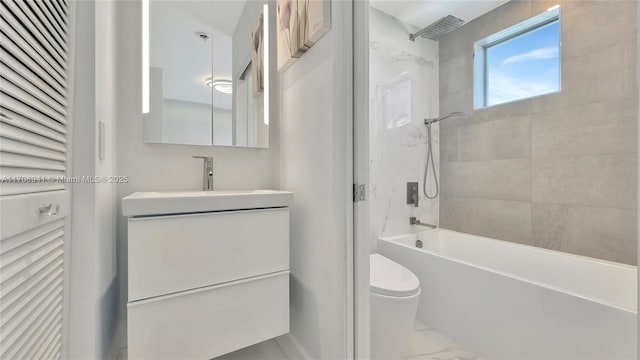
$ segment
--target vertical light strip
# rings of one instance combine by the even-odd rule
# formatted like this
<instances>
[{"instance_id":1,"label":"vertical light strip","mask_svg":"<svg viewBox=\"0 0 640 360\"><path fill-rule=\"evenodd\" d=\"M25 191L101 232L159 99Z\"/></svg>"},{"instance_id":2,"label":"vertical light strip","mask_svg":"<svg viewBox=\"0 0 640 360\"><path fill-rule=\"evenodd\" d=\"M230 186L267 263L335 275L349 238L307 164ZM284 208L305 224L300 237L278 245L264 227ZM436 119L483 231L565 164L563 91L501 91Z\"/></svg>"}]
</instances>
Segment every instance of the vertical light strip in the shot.
<instances>
[{"instance_id":1,"label":"vertical light strip","mask_svg":"<svg viewBox=\"0 0 640 360\"><path fill-rule=\"evenodd\" d=\"M150 103L150 98L149 91L150 93L149 55L149 0L142 0L142 109L143 113L149 113Z\"/></svg>"},{"instance_id":2,"label":"vertical light strip","mask_svg":"<svg viewBox=\"0 0 640 360\"><path fill-rule=\"evenodd\" d=\"M263 47L264 65L263 69L264 73L264 124L269 126L269 94L270 90L269 83L269 74L270 70L269 61L269 8L268 4L263 4L263 32L264 42Z\"/></svg>"}]
</instances>

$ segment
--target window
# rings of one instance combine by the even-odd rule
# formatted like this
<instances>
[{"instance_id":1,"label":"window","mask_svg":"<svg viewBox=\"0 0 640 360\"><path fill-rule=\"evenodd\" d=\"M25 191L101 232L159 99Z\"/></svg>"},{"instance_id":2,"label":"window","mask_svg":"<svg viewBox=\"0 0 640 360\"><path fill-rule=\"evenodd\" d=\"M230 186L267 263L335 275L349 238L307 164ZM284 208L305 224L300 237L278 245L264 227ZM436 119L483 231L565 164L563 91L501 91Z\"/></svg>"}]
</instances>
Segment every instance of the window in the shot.
<instances>
[{"instance_id":1,"label":"window","mask_svg":"<svg viewBox=\"0 0 640 360\"><path fill-rule=\"evenodd\" d=\"M490 36L475 43L474 66L474 108L480 108L533 97L560 91L560 30L559 7L554 7L539 15Z\"/></svg>"}]
</instances>

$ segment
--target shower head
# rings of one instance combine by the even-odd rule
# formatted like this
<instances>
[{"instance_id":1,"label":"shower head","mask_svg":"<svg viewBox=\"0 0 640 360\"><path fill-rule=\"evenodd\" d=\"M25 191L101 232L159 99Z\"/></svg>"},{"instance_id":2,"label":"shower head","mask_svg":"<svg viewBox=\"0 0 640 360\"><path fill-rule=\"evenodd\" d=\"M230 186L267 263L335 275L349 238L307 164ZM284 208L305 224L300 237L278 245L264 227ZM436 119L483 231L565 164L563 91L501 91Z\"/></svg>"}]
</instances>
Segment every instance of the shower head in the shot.
<instances>
[{"instance_id":1,"label":"shower head","mask_svg":"<svg viewBox=\"0 0 640 360\"><path fill-rule=\"evenodd\" d=\"M449 114L445 116L433 119L425 119L425 124L429 125L449 118L452 117L463 117L468 115L469 114L465 111L457 111Z\"/></svg>"},{"instance_id":2,"label":"shower head","mask_svg":"<svg viewBox=\"0 0 640 360\"><path fill-rule=\"evenodd\" d=\"M451 32L462 26L466 21L451 15L442 18L436 22L432 24L413 34L409 34L409 39L414 42L417 37L422 36L428 39L439 41Z\"/></svg>"}]
</instances>

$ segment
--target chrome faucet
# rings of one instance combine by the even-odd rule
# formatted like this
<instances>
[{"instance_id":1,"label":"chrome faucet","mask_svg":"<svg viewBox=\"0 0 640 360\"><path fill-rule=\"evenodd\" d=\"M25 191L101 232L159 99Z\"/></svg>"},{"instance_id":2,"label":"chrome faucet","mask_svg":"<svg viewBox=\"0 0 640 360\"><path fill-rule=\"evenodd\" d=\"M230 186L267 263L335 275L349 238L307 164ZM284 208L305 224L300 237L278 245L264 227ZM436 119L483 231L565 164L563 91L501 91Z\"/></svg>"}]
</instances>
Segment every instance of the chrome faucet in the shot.
<instances>
[{"instance_id":1,"label":"chrome faucet","mask_svg":"<svg viewBox=\"0 0 640 360\"><path fill-rule=\"evenodd\" d=\"M431 228L432 229L438 228L437 227L437 225L427 224L429 223L424 223L419 220L415 217L410 217L410 225L417 225Z\"/></svg>"},{"instance_id":2,"label":"chrome faucet","mask_svg":"<svg viewBox=\"0 0 640 360\"><path fill-rule=\"evenodd\" d=\"M213 191L214 188L213 183L213 157L197 156L193 156L193 158L198 158L203 159L204 163L203 172L203 191Z\"/></svg>"}]
</instances>

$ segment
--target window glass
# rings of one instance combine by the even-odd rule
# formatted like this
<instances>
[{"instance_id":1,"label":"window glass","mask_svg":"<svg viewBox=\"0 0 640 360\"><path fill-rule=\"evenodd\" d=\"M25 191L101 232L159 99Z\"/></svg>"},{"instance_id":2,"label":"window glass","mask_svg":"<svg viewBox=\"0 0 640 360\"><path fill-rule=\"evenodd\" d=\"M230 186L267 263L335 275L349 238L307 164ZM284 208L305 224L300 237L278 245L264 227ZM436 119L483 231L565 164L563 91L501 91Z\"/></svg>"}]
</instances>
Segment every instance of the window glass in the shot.
<instances>
[{"instance_id":1,"label":"window glass","mask_svg":"<svg viewBox=\"0 0 640 360\"><path fill-rule=\"evenodd\" d=\"M512 101L560 91L560 70L559 51L560 47L559 30L559 20L547 24L533 29L515 37L506 40L486 48L486 105L489 106Z\"/></svg>"}]
</instances>

